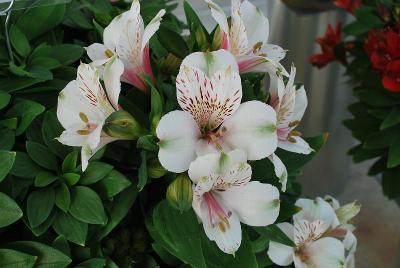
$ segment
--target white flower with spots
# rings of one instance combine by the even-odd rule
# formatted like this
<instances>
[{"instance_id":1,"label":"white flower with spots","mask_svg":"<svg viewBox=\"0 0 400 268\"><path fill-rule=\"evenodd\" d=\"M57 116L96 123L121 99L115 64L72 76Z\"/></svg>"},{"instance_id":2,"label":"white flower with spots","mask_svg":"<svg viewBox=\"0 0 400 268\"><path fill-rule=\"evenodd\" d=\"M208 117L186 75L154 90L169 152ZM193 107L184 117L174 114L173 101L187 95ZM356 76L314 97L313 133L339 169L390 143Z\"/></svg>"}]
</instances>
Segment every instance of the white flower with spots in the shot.
<instances>
[{"instance_id":1,"label":"white flower with spots","mask_svg":"<svg viewBox=\"0 0 400 268\"><path fill-rule=\"evenodd\" d=\"M74 146L81 147L82 169L85 170L88 164L89 159L102 147L115 139L105 134L102 130L105 121L108 116L119 109L118 101L120 90L120 77L123 72L123 63L114 56L105 66L103 75L105 91L99 79L99 71L88 64L81 64L78 68L77 75L77 79L70 82L60 93L58 98L57 115L59 121L65 130L58 139L62 143L69 146Z\"/></svg>"},{"instance_id":2,"label":"white flower with spots","mask_svg":"<svg viewBox=\"0 0 400 268\"><path fill-rule=\"evenodd\" d=\"M145 28L143 20L140 14L140 5L139 0L133 0L130 10L127 11L114 18L110 24L104 30L104 34L103 38L104 44L95 43L87 48L87 53L94 65L101 66L110 59L113 55L117 55L124 64L125 69L122 78L123 81L131 84L143 91L147 91L147 87L141 75L147 75L154 79L150 61L149 46L149 39L155 34L159 27L163 16L166 10L160 10L159 12Z\"/></svg>"},{"instance_id":3,"label":"white flower with spots","mask_svg":"<svg viewBox=\"0 0 400 268\"><path fill-rule=\"evenodd\" d=\"M242 94L242 86L237 64L232 54L225 50L221 50L209 53L194 53L185 58L181 66L180 71L176 79L177 94L178 102L183 111L174 111L163 116L156 130L160 143L159 158L160 162L167 170L178 173L185 171L189 168L190 163L199 155L223 151L228 152L234 149L241 149L246 152L248 160L260 160L274 153L277 147L276 114L272 107L259 101L249 101L241 104Z\"/></svg>"},{"instance_id":4,"label":"white flower with spots","mask_svg":"<svg viewBox=\"0 0 400 268\"><path fill-rule=\"evenodd\" d=\"M287 73L279 62L285 57L286 51L276 45L268 44L269 32L269 21L259 9L248 1L236 0L232 0L232 17L229 25L227 17L222 8L211 0L205 0L211 10L212 15L219 25L221 33L221 48L228 50L236 57L239 67L241 73L252 72L268 72L272 74L279 72Z\"/></svg>"},{"instance_id":5,"label":"white flower with spots","mask_svg":"<svg viewBox=\"0 0 400 268\"><path fill-rule=\"evenodd\" d=\"M230 254L234 254L238 249L241 243L242 234L240 221L241 222L251 226L266 226L275 222L279 214L280 203L279 200L279 192L277 188L271 185L261 183L257 181L250 181L252 173L250 165L247 162L247 157L244 151L239 150L235 150L226 154L222 153L209 154L198 158L190 164L189 175L194 184L193 208L202 223L205 233L210 240L215 241L220 249L224 252Z\"/></svg>"},{"instance_id":6,"label":"white flower with spots","mask_svg":"<svg viewBox=\"0 0 400 268\"><path fill-rule=\"evenodd\" d=\"M301 133L294 130L300 123L308 104L307 96L303 85L298 91L294 84L296 69L292 66L288 81L285 85L282 75L272 75L270 92L270 105L276 110L277 116L278 148L288 151L301 154L309 154L314 151L305 140L300 137ZM274 164L276 173L282 184L282 190L285 191L288 174L286 168L278 156L274 154L269 158Z\"/></svg>"}]
</instances>

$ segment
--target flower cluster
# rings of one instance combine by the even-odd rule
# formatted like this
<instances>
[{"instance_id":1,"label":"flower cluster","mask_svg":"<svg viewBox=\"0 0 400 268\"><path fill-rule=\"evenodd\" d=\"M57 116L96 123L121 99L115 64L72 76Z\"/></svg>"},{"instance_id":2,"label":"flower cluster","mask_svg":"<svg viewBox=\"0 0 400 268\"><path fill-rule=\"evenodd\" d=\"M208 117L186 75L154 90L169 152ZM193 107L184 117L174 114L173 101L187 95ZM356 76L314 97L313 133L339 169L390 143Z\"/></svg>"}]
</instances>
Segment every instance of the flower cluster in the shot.
<instances>
[{"instance_id":1,"label":"flower cluster","mask_svg":"<svg viewBox=\"0 0 400 268\"><path fill-rule=\"evenodd\" d=\"M275 153L278 148L306 156L314 151L295 129L299 125L308 104L305 88L295 86L296 67L292 67L289 73L279 62L285 55L285 50L268 42L269 23L267 18L249 1L232 0L232 15L230 23L222 9L214 2L207 0L211 13L219 25L220 45L215 51L193 52L182 60L176 79L176 100L181 109L168 112L162 116L152 134L141 127L132 116L126 113L118 101L121 90L121 81L128 83L145 92L155 82L150 61L149 39L156 33L165 12L161 10L145 29L140 14L139 0L134 0L130 10L116 17L104 31L104 44L93 44L86 49L92 63L79 65L77 79L69 83L59 96L57 116L65 130L59 139L62 144L82 147L82 170L86 168L89 160L98 150L110 142L122 139L134 140L141 136L154 134L158 140L158 160L164 169L173 173L187 173L192 183L193 196L191 205L201 222L208 238L216 243L223 252L233 254L240 248L242 237L241 223L251 226L269 226L277 220L280 209L280 192L274 185L252 180L252 168L248 161L270 159L281 184L281 191L286 192L288 172L283 162ZM243 94L241 74L251 72L268 74L270 78L269 100L265 102L256 100L242 102ZM171 188L167 195L178 197L180 193ZM179 177L181 184L187 189L184 177ZM183 194L185 200L190 200L191 196ZM127 129L133 131L129 136Z\"/></svg>"}]
</instances>

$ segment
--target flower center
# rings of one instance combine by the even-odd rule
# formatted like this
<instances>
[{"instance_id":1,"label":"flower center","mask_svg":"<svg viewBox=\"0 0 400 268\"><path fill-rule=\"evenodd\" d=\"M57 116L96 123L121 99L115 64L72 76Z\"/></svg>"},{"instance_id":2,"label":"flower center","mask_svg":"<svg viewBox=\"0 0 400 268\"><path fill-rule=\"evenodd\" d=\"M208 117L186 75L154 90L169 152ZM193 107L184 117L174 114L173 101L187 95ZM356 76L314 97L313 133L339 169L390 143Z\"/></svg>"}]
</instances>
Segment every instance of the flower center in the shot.
<instances>
[{"instance_id":1,"label":"flower center","mask_svg":"<svg viewBox=\"0 0 400 268\"><path fill-rule=\"evenodd\" d=\"M209 224L213 227L217 227L221 230L219 231L225 232L229 227L229 218L232 214L230 211L226 212L212 193L213 192L208 192L203 195L208 208Z\"/></svg>"},{"instance_id":2,"label":"flower center","mask_svg":"<svg viewBox=\"0 0 400 268\"><path fill-rule=\"evenodd\" d=\"M78 130L77 131L78 134L84 136L88 135L94 131L97 127L99 125L91 123L90 123L88 118L86 114L80 111L79 116L81 119L86 125L86 127L82 129Z\"/></svg>"},{"instance_id":3,"label":"flower center","mask_svg":"<svg viewBox=\"0 0 400 268\"><path fill-rule=\"evenodd\" d=\"M204 135L203 133L203 138L207 140L208 143L214 145L218 150L222 150L222 147L220 143L220 139L223 137L227 130L225 127L222 127L215 131L207 132Z\"/></svg>"},{"instance_id":4,"label":"flower center","mask_svg":"<svg viewBox=\"0 0 400 268\"><path fill-rule=\"evenodd\" d=\"M300 259L302 263L307 263L310 257L310 254L307 249L307 244L303 244L305 245L302 245L296 249L295 253Z\"/></svg>"}]
</instances>

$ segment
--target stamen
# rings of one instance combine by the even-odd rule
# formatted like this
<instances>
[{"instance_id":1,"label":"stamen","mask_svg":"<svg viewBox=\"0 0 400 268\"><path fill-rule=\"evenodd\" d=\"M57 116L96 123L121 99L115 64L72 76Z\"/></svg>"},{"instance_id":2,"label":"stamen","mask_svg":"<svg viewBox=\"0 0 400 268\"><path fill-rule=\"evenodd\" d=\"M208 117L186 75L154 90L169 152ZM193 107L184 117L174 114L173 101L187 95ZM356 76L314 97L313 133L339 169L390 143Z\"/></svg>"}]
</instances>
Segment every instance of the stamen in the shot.
<instances>
[{"instance_id":1,"label":"stamen","mask_svg":"<svg viewBox=\"0 0 400 268\"><path fill-rule=\"evenodd\" d=\"M225 211L219 203L217 199L213 196L212 192L208 192L203 195L208 208L209 224L213 227L218 227L222 232L226 232L226 230L230 227L229 220L228 220L232 214L232 212L225 212Z\"/></svg>"},{"instance_id":2,"label":"stamen","mask_svg":"<svg viewBox=\"0 0 400 268\"><path fill-rule=\"evenodd\" d=\"M111 50L107 49L106 49L105 53L106 57L110 58L113 57L114 54Z\"/></svg>"}]
</instances>

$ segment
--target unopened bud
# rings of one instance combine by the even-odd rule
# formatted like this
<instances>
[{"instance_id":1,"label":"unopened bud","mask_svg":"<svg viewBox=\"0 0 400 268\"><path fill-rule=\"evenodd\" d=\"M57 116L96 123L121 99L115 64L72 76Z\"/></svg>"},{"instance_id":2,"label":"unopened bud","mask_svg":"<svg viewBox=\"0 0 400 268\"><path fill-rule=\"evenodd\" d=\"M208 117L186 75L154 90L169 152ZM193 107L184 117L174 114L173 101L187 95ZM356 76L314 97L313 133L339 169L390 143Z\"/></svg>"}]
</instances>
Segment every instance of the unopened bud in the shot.
<instances>
[{"instance_id":1,"label":"unopened bud","mask_svg":"<svg viewBox=\"0 0 400 268\"><path fill-rule=\"evenodd\" d=\"M205 35L204 29L200 26L198 26L195 30L195 35L196 41L200 50L206 52L209 47L209 45L206 34Z\"/></svg>"},{"instance_id":2,"label":"unopened bud","mask_svg":"<svg viewBox=\"0 0 400 268\"><path fill-rule=\"evenodd\" d=\"M183 212L189 210L192 205L193 195L192 184L189 178L186 174L181 174L168 186L166 196L168 201L171 206Z\"/></svg>"},{"instance_id":3,"label":"unopened bud","mask_svg":"<svg viewBox=\"0 0 400 268\"><path fill-rule=\"evenodd\" d=\"M126 111L121 110L113 113L107 118L103 127L103 131L108 135L114 138L125 140L135 140L147 133L143 127Z\"/></svg>"},{"instance_id":4,"label":"unopened bud","mask_svg":"<svg viewBox=\"0 0 400 268\"><path fill-rule=\"evenodd\" d=\"M164 73L171 74L176 73L180 66L182 62L182 60L170 53L169 53L165 59L161 62L161 68Z\"/></svg>"},{"instance_id":5,"label":"unopened bud","mask_svg":"<svg viewBox=\"0 0 400 268\"><path fill-rule=\"evenodd\" d=\"M149 161L147 165L148 171L148 176L151 178L155 179L163 177L167 172L165 168L162 166L157 158L154 158Z\"/></svg>"},{"instance_id":6,"label":"unopened bud","mask_svg":"<svg viewBox=\"0 0 400 268\"><path fill-rule=\"evenodd\" d=\"M344 205L336 210L336 214L340 222L340 223L345 224L349 222L352 219L360 212L361 206L356 204L355 202Z\"/></svg>"},{"instance_id":7,"label":"unopened bud","mask_svg":"<svg viewBox=\"0 0 400 268\"><path fill-rule=\"evenodd\" d=\"M214 51L215 50L219 50L221 48L222 40L221 30L220 27L217 27L214 33L211 49Z\"/></svg>"}]
</instances>

